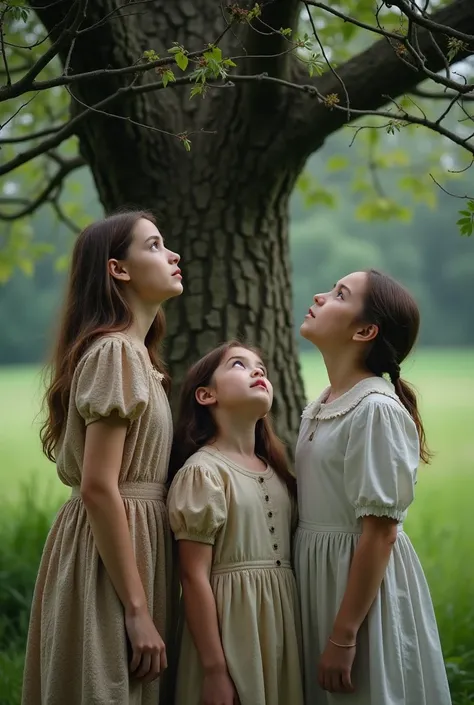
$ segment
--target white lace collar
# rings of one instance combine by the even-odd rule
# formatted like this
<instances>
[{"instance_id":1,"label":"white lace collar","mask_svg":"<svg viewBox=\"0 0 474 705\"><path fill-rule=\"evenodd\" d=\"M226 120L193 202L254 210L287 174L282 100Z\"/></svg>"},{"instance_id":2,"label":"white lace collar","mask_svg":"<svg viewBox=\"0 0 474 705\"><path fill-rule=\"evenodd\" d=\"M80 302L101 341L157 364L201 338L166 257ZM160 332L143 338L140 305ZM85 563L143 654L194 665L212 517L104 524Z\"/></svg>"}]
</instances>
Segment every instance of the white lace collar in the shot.
<instances>
[{"instance_id":1,"label":"white lace collar","mask_svg":"<svg viewBox=\"0 0 474 705\"><path fill-rule=\"evenodd\" d=\"M302 413L302 418L318 420L326 419L332 419L346 414L357 406L364 398L373 393L382 394L400 402L392 384L382 377L372 377L363 380L355 385L347 392L328 404L323 401L328 397L331 387L327 387L317 399L309 403L304 409Z\"/></svg>"}]
</instances>

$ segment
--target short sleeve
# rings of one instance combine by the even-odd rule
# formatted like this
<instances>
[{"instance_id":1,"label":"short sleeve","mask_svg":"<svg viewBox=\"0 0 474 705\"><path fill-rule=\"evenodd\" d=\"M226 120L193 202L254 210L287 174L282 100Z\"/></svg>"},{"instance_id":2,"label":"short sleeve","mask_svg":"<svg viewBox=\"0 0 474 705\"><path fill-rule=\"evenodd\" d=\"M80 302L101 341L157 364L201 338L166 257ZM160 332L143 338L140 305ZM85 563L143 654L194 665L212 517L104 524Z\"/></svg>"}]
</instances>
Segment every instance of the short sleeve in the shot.
<instances>
[{"instance_id":1,"label":"short sleeve","mask_svg":"<svg viewBox=\"0 0 474 705\"><path fill-rule=\"evenodd\" d=\"M77 410L87 425L102 418L108 417L115 412L122 418L134 421L142 415L148 404L149 394L149 380L145 361L129 341L116 338L106 338L88 352L79 365L75 399Z\"/></svg>"},{"instance_id":2,"label":"short sleeve","mask_svg":"<svg viewBox=\"0 0 474 705\"><path fill-rule=\"evenodd\" d=\"M218 533L226 521L227 515L227 508L223 482L218 474L200 466L186 466L179 471L173 481L168 496L168 511L171 528L177 540L187 540L214 545Z\"/></svg>"},{"instance_id":3,"label":"short sleeve","mask_svg":"<svg viewBox=\"0 0 474 705\"><path fill-rule=\"evenodd\" d=\"M419 441L416 427L412 419L396 401L387 401L367 400L356 409L351 425L344 463L344 483L348 498L355 510L356 517L373 516L393 518L399 522L404 520L407 509L414 499L414 488L419 460Z\"/></svg>"}]
</instances>

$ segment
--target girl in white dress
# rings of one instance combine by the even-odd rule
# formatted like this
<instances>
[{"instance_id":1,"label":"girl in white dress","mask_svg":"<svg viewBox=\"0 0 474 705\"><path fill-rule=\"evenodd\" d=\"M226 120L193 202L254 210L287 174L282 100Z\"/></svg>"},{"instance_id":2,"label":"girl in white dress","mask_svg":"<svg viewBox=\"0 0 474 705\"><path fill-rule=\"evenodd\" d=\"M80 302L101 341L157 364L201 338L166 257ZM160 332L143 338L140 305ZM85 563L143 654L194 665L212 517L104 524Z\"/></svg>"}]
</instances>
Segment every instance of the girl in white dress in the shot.
<instances>
[{"instance_id":1,"label":"girl in white dress","mask_svg":"<svg viewBox=\"0 0 474 705\"><path fill-rule=\"evenodd\" d=\"M374 270L349 274L336 284L330 292L317 295L301 327L301 335L315 345L323 355L331 386L304 409L296 452L299 514L299 525L295 539L295 565L302 615L306 705L449 705L451 701L431 597L419 560L402 525L413 498L419 460L430 461L414 391L400 377L400 367L415 343L419 326L419 311L411 295L393 279Z\"/></svg>"},{"instance_id":2,"label":"girl in white dress","mask_svg":"<svg viewBox=\"0 0 474 705\"><path fill-rule=\"evenodd\" d=\"M227 343L210 352L189 371L184 382L172 456L172 470L178 469L168 497L170 523L179 545L179 557L186 621L181 647L175 705L304 705L300 661L300 621L295 577L290 564L292 535L296 522L295 478L289 472L283 445L274 434L267 416L272 404L273 391L260 357L255 351L236 343Z\"/></svg>"}]
</instances>

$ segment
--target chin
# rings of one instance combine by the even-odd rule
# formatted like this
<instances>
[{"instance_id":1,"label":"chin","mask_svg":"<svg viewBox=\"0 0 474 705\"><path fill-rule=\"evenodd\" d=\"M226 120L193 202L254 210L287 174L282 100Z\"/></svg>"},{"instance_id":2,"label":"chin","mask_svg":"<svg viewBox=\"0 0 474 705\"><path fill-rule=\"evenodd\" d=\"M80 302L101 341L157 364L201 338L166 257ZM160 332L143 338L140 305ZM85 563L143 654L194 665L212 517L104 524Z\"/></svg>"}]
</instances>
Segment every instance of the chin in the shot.
<instances>
[{"instance_id":1,"label":"chin","mask_svg":"<svg viewBox=\"0 0 474 705\"><path fill-rule=\"evenodd\" d=\"M310 341L308 328L306 320L301 324L299 331L301 336L306 339Z\"/></svg>"}]
</instances>

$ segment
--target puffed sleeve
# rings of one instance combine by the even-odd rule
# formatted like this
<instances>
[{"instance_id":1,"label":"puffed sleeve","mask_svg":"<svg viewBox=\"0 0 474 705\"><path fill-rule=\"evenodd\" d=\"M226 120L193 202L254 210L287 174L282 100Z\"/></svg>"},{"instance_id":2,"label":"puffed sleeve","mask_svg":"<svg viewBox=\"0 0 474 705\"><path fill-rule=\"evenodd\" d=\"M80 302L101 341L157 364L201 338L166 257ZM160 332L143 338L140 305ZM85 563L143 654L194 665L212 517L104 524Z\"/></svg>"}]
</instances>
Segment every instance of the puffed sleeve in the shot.
<instances>
[{"instance_id":1,"label":"puffed sleeve","mask_svg":"<svg viewBox=\"0 0 474 705\"><path fill-rule=\"evenodd\" d=\"M407 509L414 498L414 488L419 460L419 441L417 431L413 420L395 400L380 400L373 399L359 405L352 420L344 464L344 482L347 495L354 508L357 518L368 516L387 517L401 522L405 519Z\"/></svg>"},{"instance_id":2,"label":"puffed sleeve","mask_svg":"<svg viewBox=\"0 0 474 705\"><path fill-rule=\"evenodd\" d=\"M139 418L147 407L149 396L149 379L145 360L129 341L116 338L106 338L87 353L79 365L75 399L77 410L87 425L116 412L121 418L133 421Z\"/></svg>"},{"instance_id":3,"label":"puffed sleeve","mask_svg":"<svg viewBox=\"0 0 474 705\"><path fill-rule=\"evenodd\" d=\"M226 521L227 515L227 508L223 482L217 473L198 465L189 465L179 470L171 485L168 497L168 511L171 528L177 540L187 540L214 545L218 533Z\"/></svg>"}]
</instances>

